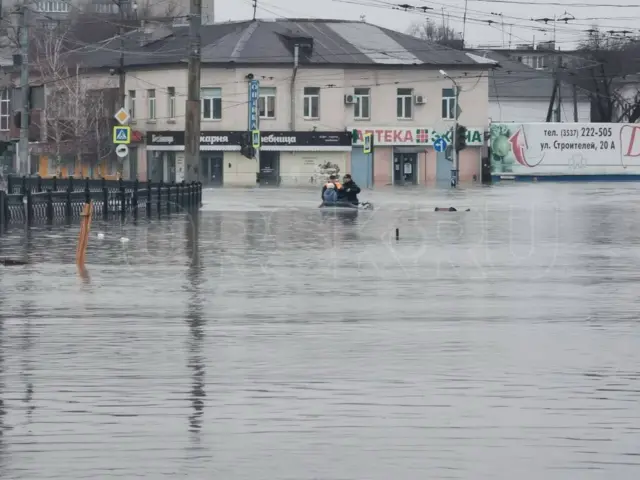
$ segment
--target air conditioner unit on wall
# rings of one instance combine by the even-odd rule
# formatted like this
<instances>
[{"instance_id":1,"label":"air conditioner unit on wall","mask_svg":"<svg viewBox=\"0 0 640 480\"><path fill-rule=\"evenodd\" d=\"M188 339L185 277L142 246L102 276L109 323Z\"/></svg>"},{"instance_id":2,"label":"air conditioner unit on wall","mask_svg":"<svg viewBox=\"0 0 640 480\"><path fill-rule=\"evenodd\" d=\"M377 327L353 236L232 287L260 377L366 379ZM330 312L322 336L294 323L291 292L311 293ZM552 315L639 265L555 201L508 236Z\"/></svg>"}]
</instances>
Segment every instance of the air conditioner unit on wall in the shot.
<instances>
[{"instance_id":1,"label":"air conditioner unit on wall","mask_svg":"<svg viewBox=\"0 0 640 480\"><path fill-rule=\"evenodd\" d=\"M355 96L353 95L348 94L344 96L344 103L347 104L354 104L356 103Z\"/></svg>"},{"instance_id":2,"label":"air conditioner unit on wall","mask_svg":"<svg viewBox=\"0 0 640 480\"><path fill-rule=\"evenodd\" d=\"M427 103L427 100L425 96L421 95L415 95L414 98L414 103L417 105L422 105Z\"/></svg>"}]
</instances>

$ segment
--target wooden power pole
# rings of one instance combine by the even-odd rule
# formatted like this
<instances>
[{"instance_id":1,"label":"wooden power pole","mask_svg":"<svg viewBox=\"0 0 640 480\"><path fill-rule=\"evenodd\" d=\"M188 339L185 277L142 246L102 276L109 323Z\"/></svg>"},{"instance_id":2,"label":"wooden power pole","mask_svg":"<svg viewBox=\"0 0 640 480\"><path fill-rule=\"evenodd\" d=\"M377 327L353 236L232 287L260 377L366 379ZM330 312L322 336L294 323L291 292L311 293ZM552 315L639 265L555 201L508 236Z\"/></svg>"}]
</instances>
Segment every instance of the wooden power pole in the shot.
<instances>
[{"instance_id":1,"label":"wooden power pole","mask_svg":"<svg viewBox=\"0 0 640 480\"><path fill-rule=\"evenodd\" d=\"M31 173L30 169L29 146L29 118L30 114L29 69L29 29L28 8L24 5L20 5L19 10L20 41L21 63L20 90L21 95L20 118L20 132L18 154L19 152L19 166L18 170L21 175L28 175Z\"/></svg>"},{"instance_id":2,"label":"wooden power pole","mask_svg":"<svg viewBox=\"0 0 640 480\"><path fill-rule=\"evenodd\" d=\"M185 117L185 182L199 181L200 145L201 120L200 105L201 65L201 40L200 35L202 7L201 0L190 0L190 19L189 23L190 47L188 62L188 87Z\"/></svg>"}]
</instances>

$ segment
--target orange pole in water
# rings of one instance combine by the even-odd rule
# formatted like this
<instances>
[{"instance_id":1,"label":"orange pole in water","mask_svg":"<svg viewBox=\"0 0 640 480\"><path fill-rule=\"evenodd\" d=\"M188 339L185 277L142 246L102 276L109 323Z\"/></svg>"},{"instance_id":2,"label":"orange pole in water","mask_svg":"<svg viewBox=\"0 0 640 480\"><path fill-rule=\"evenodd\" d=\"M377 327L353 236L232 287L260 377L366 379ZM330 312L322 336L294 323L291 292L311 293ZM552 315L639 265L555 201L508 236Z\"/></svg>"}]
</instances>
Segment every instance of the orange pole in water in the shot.
<instances>
[{"instance_id":1,"label":"orange pole in water","mask_svg":"<svg viewBox=\"0 0 640 480\"><path fill-rule=\"evenodd\" d=\"M86 203L81 214L81 221L80 230L76 254L76 264L80 269L84 269L86 252L91 224L92 218L92 203Z\"/></svg>"}]
</instances>

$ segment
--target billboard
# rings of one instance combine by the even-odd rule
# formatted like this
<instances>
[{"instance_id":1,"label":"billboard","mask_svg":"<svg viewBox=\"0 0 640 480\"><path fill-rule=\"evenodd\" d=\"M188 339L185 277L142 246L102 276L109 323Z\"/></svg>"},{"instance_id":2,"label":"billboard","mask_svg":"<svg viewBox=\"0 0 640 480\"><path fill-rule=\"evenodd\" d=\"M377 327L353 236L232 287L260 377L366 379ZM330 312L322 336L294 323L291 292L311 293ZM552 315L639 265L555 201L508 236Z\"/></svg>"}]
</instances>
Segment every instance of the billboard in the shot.
<instances>
[{"instance_id":1,"label":"billboard","mask_svg":"<svg viewBox=\"0 0 640 480\"><path fill-rule=\"evenodd\" d=\"M492 123L490 127L491 165L492 175L525 175L640 175L640 124L593 123L589 124L565 123Z\"/></svg>"}]
</instances>

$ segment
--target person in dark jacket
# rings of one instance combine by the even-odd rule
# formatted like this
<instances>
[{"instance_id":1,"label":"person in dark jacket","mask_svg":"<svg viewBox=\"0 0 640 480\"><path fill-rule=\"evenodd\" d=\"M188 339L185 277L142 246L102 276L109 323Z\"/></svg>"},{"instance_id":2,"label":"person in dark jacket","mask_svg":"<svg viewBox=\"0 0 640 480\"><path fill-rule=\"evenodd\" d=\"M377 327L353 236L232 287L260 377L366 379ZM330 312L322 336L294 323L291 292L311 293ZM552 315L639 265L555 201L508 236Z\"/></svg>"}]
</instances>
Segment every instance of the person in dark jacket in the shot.
<instances>
[{"instance_id":1,"label":"person in dark jacket","mask_svg":"<svg viewBox=\"0 0 640 480\"><path fill-rule=\"evenodd\" d=\"M340 200L345 201L354 205L359 205L359 200L357 195L361 192L360 188L353 180L350 174L345 174L343 181L342 188L339 192L340 196Z\"/></svg>"}]
</instances>

